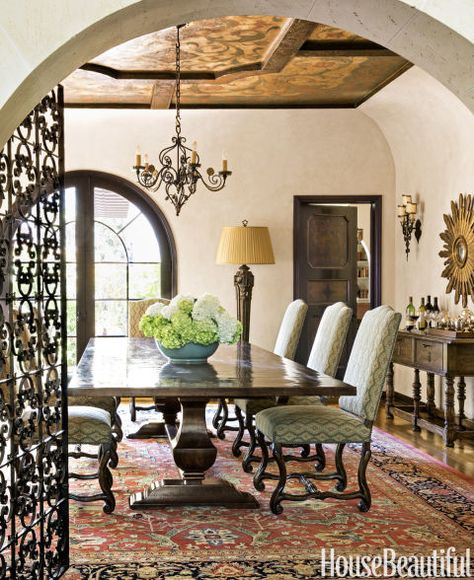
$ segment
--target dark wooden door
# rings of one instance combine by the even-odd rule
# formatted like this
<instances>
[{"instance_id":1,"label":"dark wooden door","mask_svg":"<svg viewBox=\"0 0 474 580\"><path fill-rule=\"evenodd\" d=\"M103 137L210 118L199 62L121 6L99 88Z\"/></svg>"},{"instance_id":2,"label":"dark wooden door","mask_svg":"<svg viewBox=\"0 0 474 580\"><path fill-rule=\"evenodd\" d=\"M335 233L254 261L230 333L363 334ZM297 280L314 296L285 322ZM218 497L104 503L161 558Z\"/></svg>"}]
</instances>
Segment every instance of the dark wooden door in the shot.
<instances>
[{"instance_id":1,"label":"dark wooden door","mask_svg":"<svg viewBox=\"0 0 474 580\"><path fill-rule=\"evenodd\" d=\"M356 312L357 284L357 208L348 206L320 205L309 203L303 203L295 205L294 228L294 298L301 298L307 303L309 308L296 357L299 362L306 364L321 317L326 307L338 301L344 302ZM356 320L354 315L348 343L350 344L355 331ZM347 356L347 352L341 362L340 372L342 372Z\"/></svg>"}]
</instances>

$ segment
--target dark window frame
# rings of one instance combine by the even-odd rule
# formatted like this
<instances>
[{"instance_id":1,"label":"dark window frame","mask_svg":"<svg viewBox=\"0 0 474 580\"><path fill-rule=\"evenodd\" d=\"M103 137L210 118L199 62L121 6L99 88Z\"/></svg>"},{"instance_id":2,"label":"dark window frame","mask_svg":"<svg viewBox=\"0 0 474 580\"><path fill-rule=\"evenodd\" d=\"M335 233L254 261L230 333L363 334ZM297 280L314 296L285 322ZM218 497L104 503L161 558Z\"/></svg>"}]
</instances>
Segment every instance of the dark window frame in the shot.
<instances>
[{"instance_id":1,"label":"dark window frame","mask_svg":"<svg viewBox=\"0 0 474 580\"><path fill-rule=\"evenodd\" d=\"M81 302L84 312L77 312L77 325L76 329L77 351L79 358L86 346L89 338L95 335L94 241L94 189L99 188L112 191L122 196L135 205L149 221L154 231L160 248L161 258L161 297L170 298L177 293L177 252L173 234L165 215L155 202L138 186L119 176L94 170L76 170L65 173L65 188L76 187L76 213L82 215L82 219L76 222L81 225L76 227L76 256L78 279L76 295L76 307Z\"/></svg>"}]
</instances>

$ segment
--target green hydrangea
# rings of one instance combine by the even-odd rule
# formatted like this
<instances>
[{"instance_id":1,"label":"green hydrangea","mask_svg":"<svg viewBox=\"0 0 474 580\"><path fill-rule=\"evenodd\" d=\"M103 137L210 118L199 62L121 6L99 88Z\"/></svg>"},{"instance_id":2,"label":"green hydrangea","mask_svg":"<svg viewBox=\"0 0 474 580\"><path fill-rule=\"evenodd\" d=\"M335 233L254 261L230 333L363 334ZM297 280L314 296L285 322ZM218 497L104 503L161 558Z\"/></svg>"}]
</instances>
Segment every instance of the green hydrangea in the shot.
<instances>
[{"instance_id":1,"label":"green hydrangea","mask_svg":"<svg viewBox=\"0 0 474 580\"><path fill-rule=\"evenodd\" d=\"M179 348L188 343L207 345L217 342L222 342L232 344L239 340L243 326L223 308L215 296L206 294L196 300L192 296L178 295L168 305L157 308L150 307L140 320L139 327L145 336L154 337L166 348Z\"/></svg>"}]
</instances>

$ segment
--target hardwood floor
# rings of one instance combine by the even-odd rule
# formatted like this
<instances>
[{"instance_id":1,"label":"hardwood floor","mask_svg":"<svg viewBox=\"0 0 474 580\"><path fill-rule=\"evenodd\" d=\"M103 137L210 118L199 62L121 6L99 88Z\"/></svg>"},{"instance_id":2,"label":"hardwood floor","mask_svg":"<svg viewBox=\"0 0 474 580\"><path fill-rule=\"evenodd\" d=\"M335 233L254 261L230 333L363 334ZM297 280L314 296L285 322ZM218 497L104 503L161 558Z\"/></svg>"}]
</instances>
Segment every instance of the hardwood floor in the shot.
<instances>
[{"instance_id":1,"label":"hardwood floor","mask_svg":"<svg viewBox=\"0 0 474 580\"><path fill-rule=\"evenodd\" d=\"M377 418L376 425L382 429L404 440L442 462L473 478L474 476L474 441L456 440L454 448L445 448L441 437L440 436L422 429L421 432L413 432L409 422L397 417L392 420L386 418L385 409L381 405Z\"/></svg>"}]
</instances>

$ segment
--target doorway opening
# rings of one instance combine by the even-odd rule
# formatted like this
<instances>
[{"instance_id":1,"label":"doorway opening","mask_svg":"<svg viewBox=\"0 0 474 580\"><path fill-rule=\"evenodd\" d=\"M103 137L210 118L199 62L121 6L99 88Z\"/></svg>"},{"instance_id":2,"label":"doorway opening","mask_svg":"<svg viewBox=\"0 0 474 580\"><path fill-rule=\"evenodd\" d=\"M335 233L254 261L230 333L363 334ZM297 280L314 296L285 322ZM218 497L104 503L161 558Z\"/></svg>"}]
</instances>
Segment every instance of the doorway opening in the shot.
<instances>
[{"instance_id":1,"label":"doorway opening","mask_svg":"<svg viewBox=\"0 0 474 580\"><path fill-rule=\"evenodd\" d=\"M309 308L297 354L297 361L306 364L319 323L325 308L335 302L342 301L353 309L353 317L345 350L337 375L342 376L358 326L365 312L381 304L381 259L382 197L377 195L371 196L294 196L294 298L301 298L307 303Z\"/></svg>"}]
</instances>

